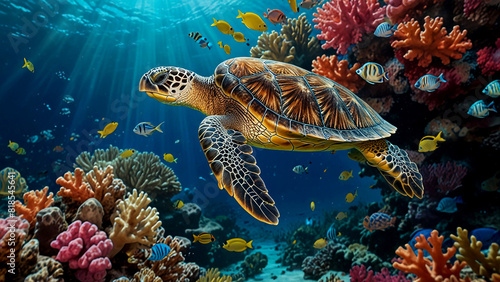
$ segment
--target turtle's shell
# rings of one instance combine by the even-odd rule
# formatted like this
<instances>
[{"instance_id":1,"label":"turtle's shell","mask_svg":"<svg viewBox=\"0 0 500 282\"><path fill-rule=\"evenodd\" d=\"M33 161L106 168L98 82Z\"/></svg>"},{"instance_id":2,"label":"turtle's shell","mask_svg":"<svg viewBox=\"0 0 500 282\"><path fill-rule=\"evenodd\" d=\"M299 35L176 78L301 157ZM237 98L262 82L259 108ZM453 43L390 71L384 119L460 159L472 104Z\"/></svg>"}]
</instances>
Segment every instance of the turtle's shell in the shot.
<instances>
[{"instance_id":1,"label":"turtle's shell","mask_svg":"<svg viewBox=\"0 0 500 282\"><path fill-rule=\"evenodd\" d=\"M244 57L227 60L218 65L215 71L215 83L227 95L242 104L252 115L263 123L269 131L276 131L279 135L290 138L309 137L335 141L348 142L362 141L386 138L396 131L396 127L390 124L380 117L378 113L348 89L329 79L293 65L281 62Z\"/></svg>"}]
</instances>

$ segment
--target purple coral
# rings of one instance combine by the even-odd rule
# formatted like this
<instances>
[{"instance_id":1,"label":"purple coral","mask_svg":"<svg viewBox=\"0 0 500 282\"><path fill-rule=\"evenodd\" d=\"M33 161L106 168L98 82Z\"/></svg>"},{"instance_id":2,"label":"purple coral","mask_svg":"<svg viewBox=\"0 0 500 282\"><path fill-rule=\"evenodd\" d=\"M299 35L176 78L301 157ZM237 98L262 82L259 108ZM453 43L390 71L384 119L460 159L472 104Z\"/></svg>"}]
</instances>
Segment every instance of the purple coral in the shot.
<instances>
[{"instance_id":1,"label":"purple coral","mask_svg":"<svg viewBox=\"0 0 500 282\"><path fill-rule=\"evenodd\" d=\"M75 221L68 228L68 230L58 235L56 239L51 242L51 247L60 250L56 258L59 262L69 262L70 269L78 269L75 275L79 281L103 281L106 274L106 270L111 268L111 262L107 256L113 247L112 241L108 239L106 233L98 230L97 226L88 222Z\"/></svg>"},{"instance_id":2,"label":"purple coral","mask_svg":"<svg viewBox=\"0 0 500 282\"><path fill-rule=\"evenodd\" d=\"M442 163L434 164L422 167L420 169L424 182L424 187L426 187L426 194L432 197L446 194L452 191L461 186L462 178L466 175L468 170L466 166L453 162L448 161L446 164Z\"/></svg>"},{"instance_id":3,"label":"purple coral","mask_svg":"<svg viewBox=\"0 0 500 282\"><path fill-rule=\"evenodd\" d=\"M351 282L401 282L412 281L405 277L404 272L399 271L398 275L391 275L387 267L382 268L381 272L374 274L373 270L369 270L363 265L359 266L357 265L352 267L350 271Z\"/></svg>"}]
</instances>

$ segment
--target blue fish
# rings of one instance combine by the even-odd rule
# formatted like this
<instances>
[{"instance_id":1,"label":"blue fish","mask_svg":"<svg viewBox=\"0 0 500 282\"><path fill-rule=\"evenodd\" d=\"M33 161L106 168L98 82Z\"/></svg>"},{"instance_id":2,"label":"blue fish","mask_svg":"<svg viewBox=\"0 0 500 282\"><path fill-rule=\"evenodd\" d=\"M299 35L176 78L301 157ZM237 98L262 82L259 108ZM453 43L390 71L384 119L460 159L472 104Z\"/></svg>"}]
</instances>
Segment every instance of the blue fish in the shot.
<instances>
[{"instance_id":1,"label":"blue fish","mask_svg":"<svg viewBox=\"0 0 500 282\"><path fill-rule=\"evenodd\" d=\"M491 244L494 243L500 244L500 231L497 230L492 228L479 228L471 231L469 235L471 236L474 235L479 242L480 240L483 244L481 250L488 249Z\"/></svg>"},{"instance_id":2,"label":"blue fish","mask_svg":"<svg viewBox=\"0 0 500 282\"><path fill-rule=\"evenodd\" d=\"M313 218L310 217L306 219L305 224L308 226L314 226L316 222Z\"/></svg>"},{"instance_id":3,"label":"blue fish","mask_svg":"<svg viewBox=\"0 0 500 282\"><path fill-rule=\"evenodd\" d=\"M416 82L414 86L419 89L423 91L432 92L439 88L441 84L441 82L445 83L447 82L443 77L443 73L437 77L433 75L428 74L423 76Z\"/></svg>"},{"instance_id":4,"label":"blue fish","mask_svg":"<svg viewBox=\"0 0 500 282\"><path fill-rule=\"evenodd\" d=\"M385 213L381 212L376 212L378 213L373 213L370 217L366 216L363 221L363 224L364 228L365 228L371 232L374 230L384 230L384 229L395 225L396 217L392 217L389 215Z\"/></svg>"},{"instance_id":5,"label":"blue fish","mask_svg":"<svg viewBox=\"0 0 500 282\"><path fill-rule=\"evenodd\" d=\"M209 42L207 38L202 36L200 33L196 32L192 32L188 34L188 36L194 39L196 43L197 43L203 48L208 47L208 49L211 49L213 45Z\"/></svg>"},{"instance_id":6,"label":"blue fish","mask_svg":"<svg viewBox=\"0 0 500 282\"><path fill-rule=\"evenodd\" d=\"M332 223L327 232L327 237L328 241L334 240L336 237L337 233L335 228L334 227L334 223Z\"/></svg>"},{"instance_id":7,"label":"blue fish","mask_svg":"<svg viewBox=\"0 0 500 282\"><path fill-rule=\"evenodd\" d=\"M397 26L399 25L396 24L393 26L386 22L382 22L384 23L379 24L376 29L374 33L375 36L380 37L389 37L397 30Z\"/></svg>"},{"instance_id":8,"label":"blue fish","mask_svg":"<svg viewBox=\"0 0 500 282\"><path fill-rule=\"evenodd\" d=\"M481 91L485 94L493 98L496 98L500 96L500 80L496 80L491 82Z\"/></svg>"},{"instance_id":9,"label":"blue fish","mask_svg":"<svg viewBox=\"0 0 500 282\"><path fill-rule=\"evenodd\" d=\"M417 254L417 250L414 246L417 242L416 238L419 237L420 237L421 234L425 236L426 239L430 237L433 230L434 229L416 229L410 236L410 238L412 238L408 243L414 251L416 255ZM424 256L430 255L429 254L428 252L424 250Z\"/></svg>"},{"instance_id":10,"label":"blue fish","mask_svg":"<svg viewBox=\"0 0 500 282\"><path fill-rule=\"evenodd\" d=\"M455 213L457 210L457 203L463 203L461 196L459 196L454 198L446 197L442 198L439 203L436 209L441 212L446 213Z\"/></svg>"},{"instance_id":11,"label":"blue fish","mask_svg":"<svg viewBox=\"0 0 500 282\"><path fill-rule=\"evenodd\" d=\"M487 116L488 116L490 111L497 112L497 111L494 106L494 102L493 101L488 105L487 106L483 100L480 100L471 105L467 113L468 114L475 117L479 118L483 118Z\"/></svg>"},{"instance_id":12,"label":"blue fish","mask_svg":"<svg viewBox=\"0 0 500 282\"><path fill-rule=\"evenodd\" d=\"M356 73L360 76L366 81L371 84L378 83L383 83L383 79L389 80L388 73L384 71L384 69L381 65L377 63L369 62L370 63L365 63L362 67L356 70Z\"/></svg>"},{"instance_id":13,"label":"blue fish","mask_svg":"<svg viewBox=\"0 0 500 282\"><path fill-rule=\"evenodd\" d=\"M153 261L159 261L163 259L170 253L171 249L169 246L163 243L157 243L159 244L155 244L151 249L151 252L148 258L146 259Z\"/></svg>"}]
</instances>

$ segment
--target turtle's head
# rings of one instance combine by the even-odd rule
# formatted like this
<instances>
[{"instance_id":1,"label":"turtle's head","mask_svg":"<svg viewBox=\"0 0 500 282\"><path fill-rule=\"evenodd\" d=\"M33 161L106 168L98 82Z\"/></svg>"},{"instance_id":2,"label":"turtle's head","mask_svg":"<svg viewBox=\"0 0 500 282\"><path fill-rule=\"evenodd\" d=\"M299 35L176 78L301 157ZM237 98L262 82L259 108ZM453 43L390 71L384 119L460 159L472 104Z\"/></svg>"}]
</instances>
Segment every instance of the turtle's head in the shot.
<instances>
[{"instance_id":1,"label":"turtle's head","mask_svg":"<svg viewBox=\"0 0 500 282\"><path fill-rule=\"evenodd\" d=\"M158 67L152 69L142 76L139 85L139 91L146 92L148 96L152 97L161 102L167 104L182 104L187 102L189 93L191 89L192 85L191 83L195 76L195 73L178 67Z\"/></svg>"}]
</instances>

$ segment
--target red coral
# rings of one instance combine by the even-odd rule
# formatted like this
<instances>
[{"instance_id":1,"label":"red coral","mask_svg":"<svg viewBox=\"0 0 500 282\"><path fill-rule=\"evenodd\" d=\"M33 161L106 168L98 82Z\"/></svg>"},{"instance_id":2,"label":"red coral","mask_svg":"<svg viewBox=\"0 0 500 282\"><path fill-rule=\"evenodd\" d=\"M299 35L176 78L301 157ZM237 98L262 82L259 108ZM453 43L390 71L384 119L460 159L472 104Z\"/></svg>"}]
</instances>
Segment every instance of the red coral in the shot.
<instances>
[{"instance_id":1,"label":"red coral","mask_svg":"<svg viewBox=\"0 0 500 282\"><path fill-rule=\"evenodd\" d=\"M361 40L363 34L373 32L376 28L384 19L385 7L381 8L377 0L333 0L327 2L313 14L314 18L313 20L316 29L321 29L321 33L316 37L320 40L326 40L327 42L321 46L323 49L334 48L341 54L346 54L348 49L351 44L355 44Z\"/></svg>"},{"instance_id":2,"label":"red coral","mask_svg":"<svg viewBox=\"0 0 500 282\"><path fill-rule=\"evenodd\" d=\"M500 38L498 38L495 43L496 47L487 47L480 49L477 53L478 57L477 61L483 75L491 75L496 72L500 71Z\"/></svg>"},{"instance_id":3,"label":"red coral","mask_svg":"<svg viewBox=\"0 0 500 282\"><path fill-rule=\"evenodd\" d=\"M434 4L438 2L442 2L444 0L384 0L387 4L387 17L394 23L398 23L409 20L411 15L416 16L421 14L423 10L427 8L430 5Z\"/></svg>"},{"instance_id":4,"label":"red coral","mask_svg":"<svg viewBox=\"0 0 500 282\"><path fill-rule=\"evenodd\" d=\"M448 161L446 164L442 163L437 163L430 165L425 166L420 168L420 172L423 178L424 182L424 187L426 187L426 194L432 197L440 195L444 195L452 191L461 186L462 179L467 173L468 169L464 166L457 163Z\"/></svg>"},{"instance_id":5,"label":"red coral","mask_svg":"<svg viewBox=\"0 0 500 282\"><path fill-rule=\"evenodd\" d=\"M362 66L358 63L355 63L350 69L348 60L341 60L339 63L337 56L333 55L328 57L325 55L320 56L322 57L317 57L312 63L313 68L312 71L317 74L321 75L330 79L338 83L347 88L353 92L357 92L360 88L364 86L365 82L360 76L356 74L356 70Z\"/></svg>"},{"instance_id":6,"label":"red coral","mask_svg":"<svg viewBox=\"0 0 500 282\"><path fill-rule=\"evenodd\" d=\"M464 13L466 16L470 16L478 7L484 0L464 0Z\"/></svg>"},{"instance_id":7,"label":"red coral","mask_svg":"<svg viewBox=\"0 0 500 282\"><path fill-rule=\"evenodd\" d=\"M432 20L428 15L425 19L424 30L421 32L420 24L414 19L407 23L398 25L397 31L395 31L394 36L399 39L392 42L391 46L396 49L403 49L405 52L404 58L411 61L418 59L418 66L427 67L432 61L432 57L436 57L441 59L442 64L446 65L450 63L450 58L456 59L460 59L467 50L472 48L472 43L466 38L467 30L460 31L459 26L455 26L451 32L447 34L446 28L442 27L443 23L443 18L438 17Z\"/></svg>"}]
</instances>

